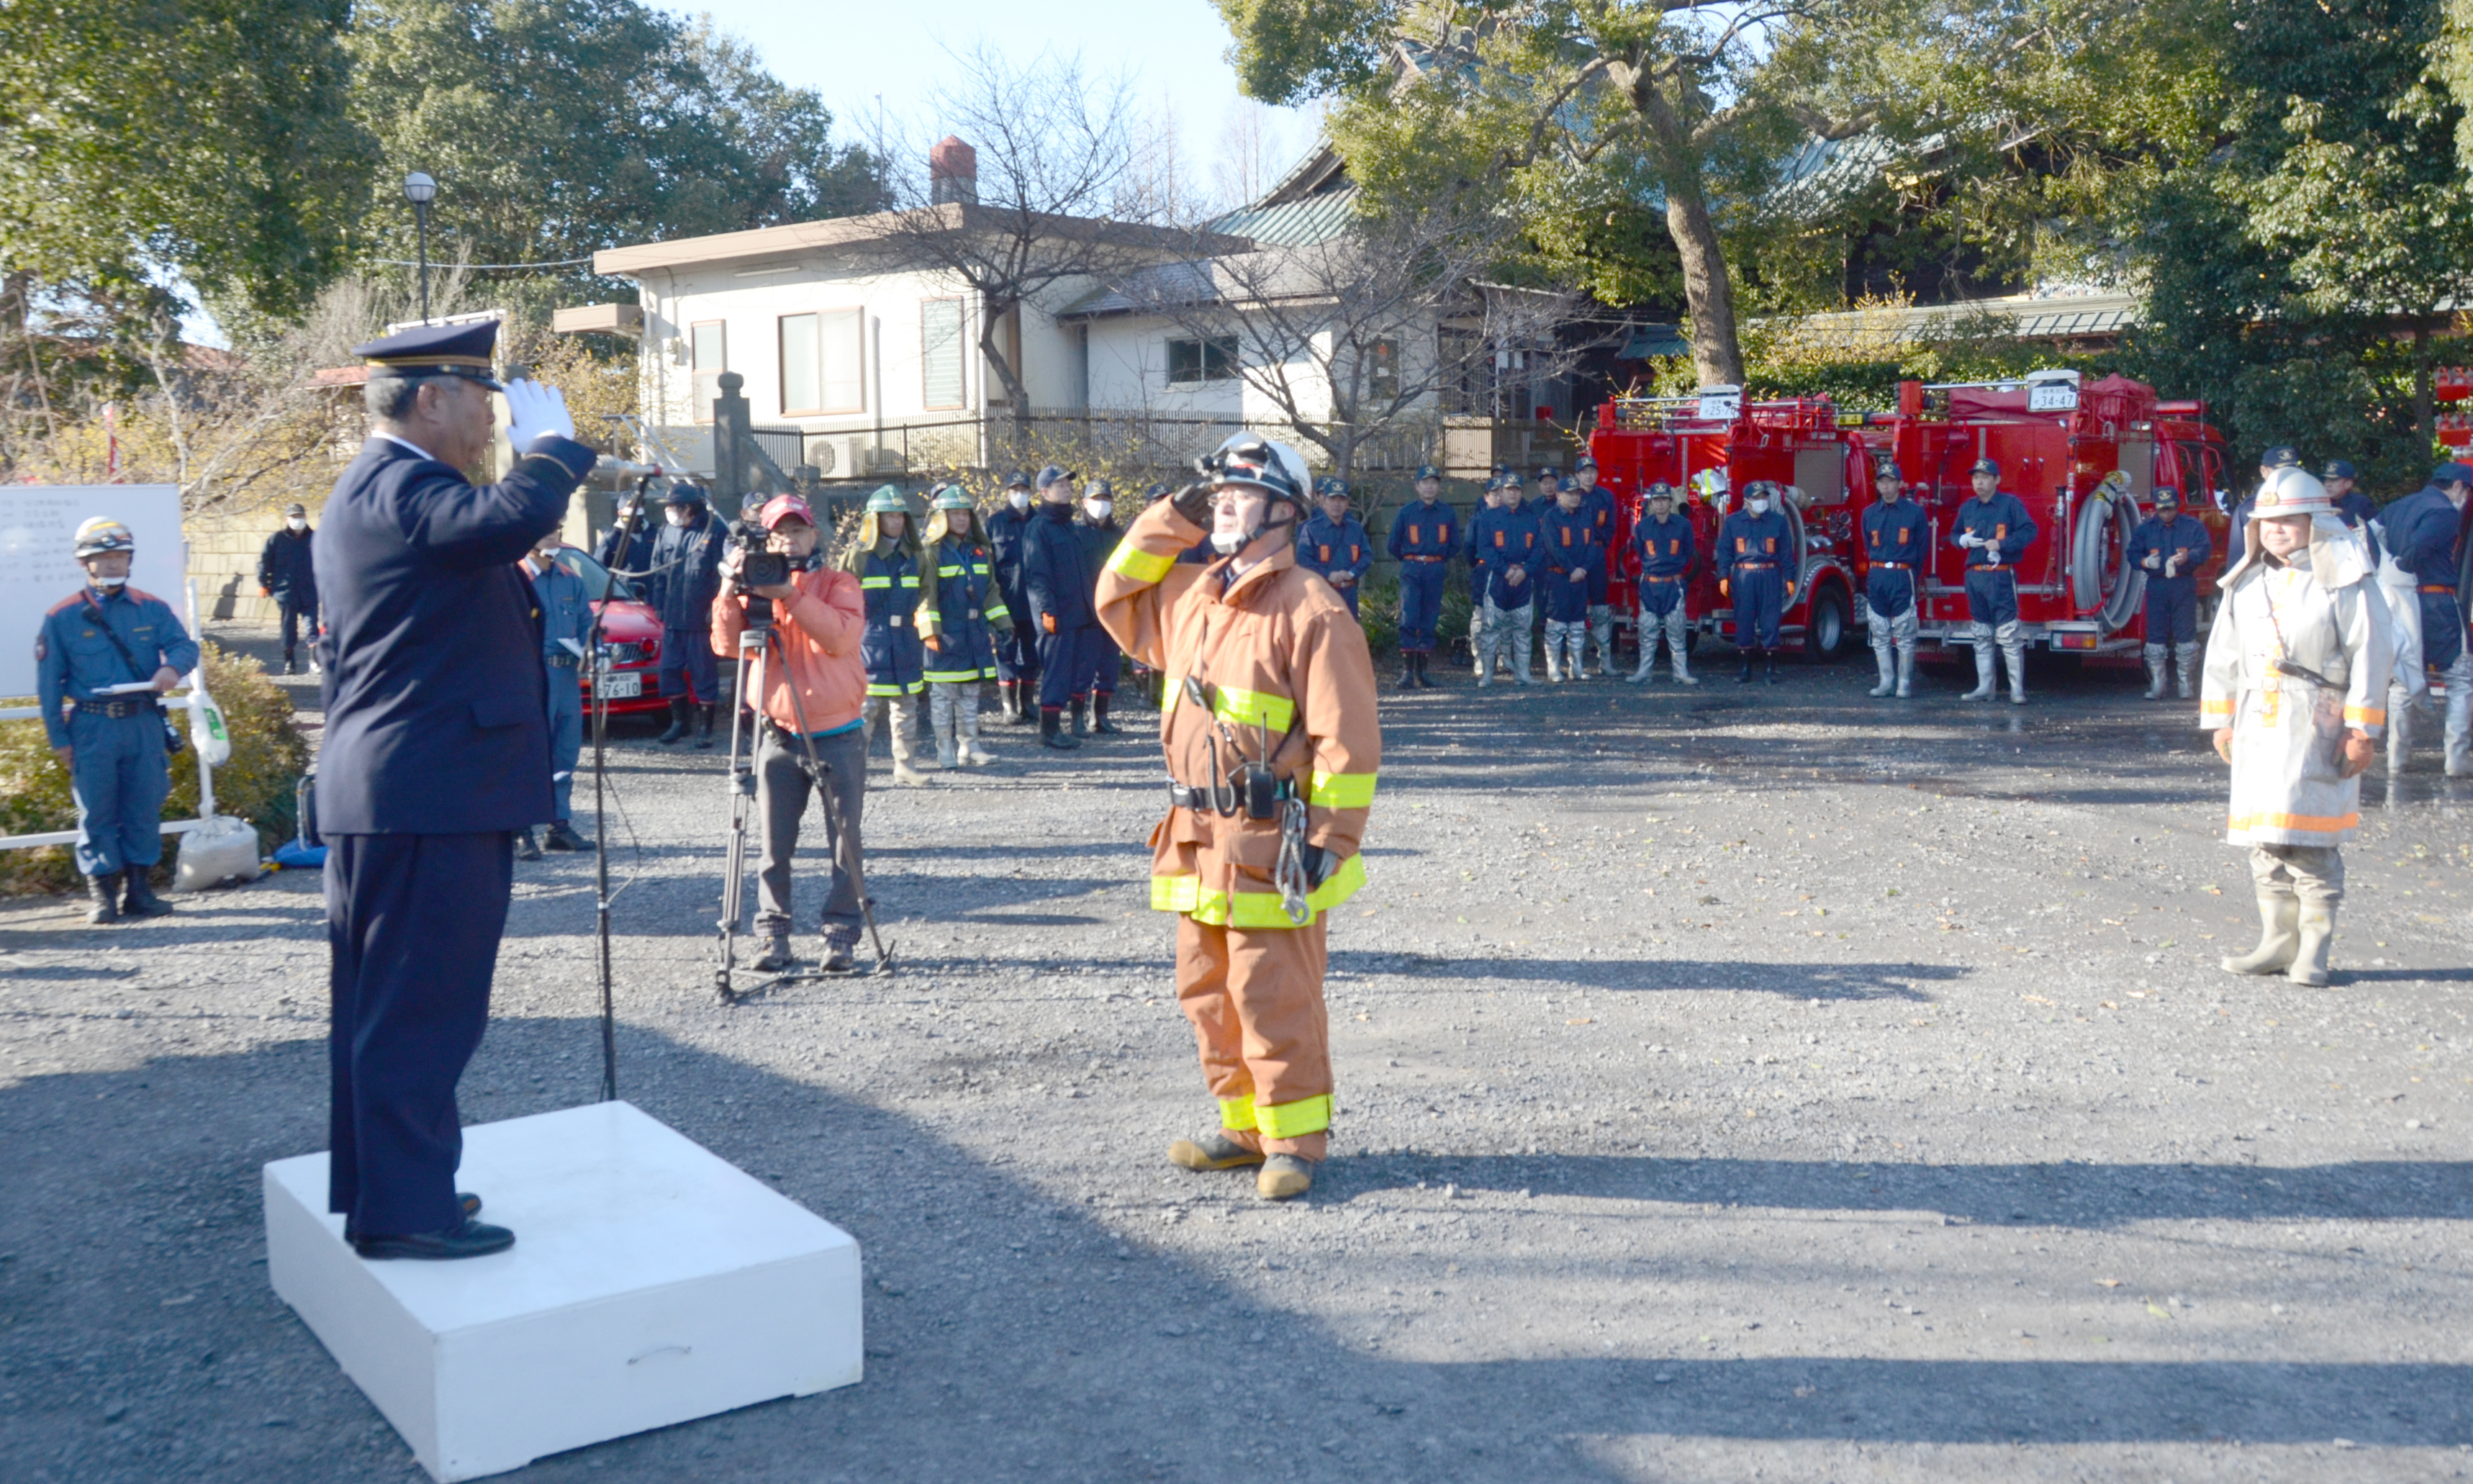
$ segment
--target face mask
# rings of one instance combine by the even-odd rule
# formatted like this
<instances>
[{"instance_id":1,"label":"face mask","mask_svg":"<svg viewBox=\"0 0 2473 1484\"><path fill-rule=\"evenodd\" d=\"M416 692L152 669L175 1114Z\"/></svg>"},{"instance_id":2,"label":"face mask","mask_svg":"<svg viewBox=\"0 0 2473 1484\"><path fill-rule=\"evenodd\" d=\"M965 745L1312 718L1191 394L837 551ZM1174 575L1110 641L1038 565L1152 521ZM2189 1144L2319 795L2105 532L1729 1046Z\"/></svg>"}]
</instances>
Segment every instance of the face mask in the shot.
<instances>
[{"instance_id":1,"label":"face mask","mask_svg":"<svg viewBox=\"0 0 2473 1484\"><path fill-rule=\"evenodd\" d=\"M682 510L672 509L665 512L665 518L671 527L684 528L690 524L688 515Z\"/></svg>"},{"instance_id":2,"label":"face mask","mask_svg":"<svg viewBox=\"0 0 2473 1484\"><path fill-rule=\"evenodd\" d=\"M288 529L296 533L307 530L307 522L305 518L296 517L287 518L286 524Z\"/></svg>"},{"instance_id":3,"label":"face mask","mask_svg":"<svg viewBox=\"0 0 2473 1484\"><path fill-rule=\"evenodd\" d=\"M128 579L124 576L91 576L90 581L92 586L107 590L116 589L124 586Z\"/></svg>"},{"instance_id":4,"label":"face mask","mask_svg":"<svg viewBox=\"0 0 2473 1484\"><path fill-rule=\"evenodd\" d=\"M1026 510L1030 502L1030 496L1027 491L1015 490L1008 491L1007 500L1012 509L1018 512Z\"/></svg>"},{"instance_id":5,"label":"face mask","mask_svg":"<svg viewBox=\"0 0 2473 1484\"><path fill-rule=\"evenodd\" d=\"M1084 501L1085 513L1093 522L1106 520L1113 513L1113 503L1107 500L1093 498Z\"/></svg>"},{"instance_id":6,"label":"face mask","mask_svg":"<svg viewBox=\"0 0 2473 1484\"><path fill-rule=\"evenodd\" d=\"M1745 509L1752 515L1758 515L1765 514L1769 507L1769 501L1765 498L1754 498L1746 501Z\"/></svg>"}]
</instances>

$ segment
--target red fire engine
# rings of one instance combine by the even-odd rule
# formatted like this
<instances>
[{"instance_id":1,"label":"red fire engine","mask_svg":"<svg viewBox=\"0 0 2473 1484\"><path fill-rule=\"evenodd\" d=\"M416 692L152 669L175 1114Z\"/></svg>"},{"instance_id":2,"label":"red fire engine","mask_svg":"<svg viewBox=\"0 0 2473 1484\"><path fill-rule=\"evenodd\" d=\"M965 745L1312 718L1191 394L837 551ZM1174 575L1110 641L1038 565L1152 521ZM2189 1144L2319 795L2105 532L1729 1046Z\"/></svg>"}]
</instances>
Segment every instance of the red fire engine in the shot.
<instances>
[{"instance_id":1,"label":"red fire engine","mask_svg":"<svg viewBox=\"0 0 2473 1484\"><path fill-rule=\"evenodd\" d=\"M1819 398L1745 403L1724 387L1693 397L1621 399L1604 405L1591 446L1603 483L1616 492L1626 578L1631 523L1650 482L1673 485L1704 554L1746 484L1766 479L1801 491L1785 505L1794 531L1797 578L1781 629L1815 658L1834 658L1845 648L1865 574L1859 521L1872 495L1874 459L1892 455L1931 521L1933 560L1921 591L1920 634L1948 645L1964 639L1963 552L1946 539L1957 507L1973 493L1967 469L1984 456L2002 466L2002 488L2019 496L2036 519L2040 535L2019 564L2021 619L2030 639L2078 656L2132 656L2143 643L2144 574L2125 568L2124 546L2160 488L2173 488L2214 535L2218 554L2200 572L2208 580L2221 570L2224 539L2222 443L2197 401L2160 401L2151 388L2120 375L2083 384L2076 371L2043 371L2018 381L1936 385L1901 383L1894 412L1844 413ZM1696 632L1731 636L1731 614L1704 560L1687 597ZM1612 599L1627 619L1634 600L1625 582ZM2212 608L2213 581L2201 581L2202 621Z\"/></svg>"}]
</instances>

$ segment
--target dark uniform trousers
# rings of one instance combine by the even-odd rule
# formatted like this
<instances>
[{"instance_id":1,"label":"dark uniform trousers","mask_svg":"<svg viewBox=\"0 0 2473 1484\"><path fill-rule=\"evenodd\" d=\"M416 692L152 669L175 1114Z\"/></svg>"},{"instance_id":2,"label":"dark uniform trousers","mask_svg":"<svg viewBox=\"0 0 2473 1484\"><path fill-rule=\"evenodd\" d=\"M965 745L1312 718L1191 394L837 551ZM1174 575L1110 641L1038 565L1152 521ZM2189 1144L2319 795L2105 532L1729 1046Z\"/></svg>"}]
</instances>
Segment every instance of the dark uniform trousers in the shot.
<instances>
[{"instance_id":1,"label":"dark uniform trousers","mask_svg":"<svg viewBox=\"0 0 2473 1484\"><path fill-rule=\"evenodd\" d=\"M512 884L511 833L328 835L324 884L332 959L330 1209L343 1212L357 1236L444 1231L464 1221L453 1185L462 1146L455 1085L481 1040Z\"/></svg>"},{"instance_id":2,"label":"dark uniform trousers","mask_svg":"<svg viewBox=\"0 0 2473 1484\"><path fill-rule=\"evenodd\" d=\"M663 627L661 652L657 670L657 686L663 699L689 700L702 705L714 704L718 698L717 660L711 646L709 628L685 629Z\"/></svg>"},{"instance_id":3,"label":"dark uniform trousers","mask_svg":"<svg viewBox=\"0 0 2473 1484\"><path fill-rule=\"evenodd\" d=\"M1087 695L1094 688L1101 693L1113 693L1118 650L1096 622L1040 635L1037 650L1041 706L1063 708L1076 696Z\"/></svg>"},{"instance_id":4,"label":"dark uniform trousers","mask_svg":"<svg viewBox=\"0 0 2473 1484\"><path fill-rule=\"evenodd\" d=\"M2019 615L2015 567L2004 562L2001 566L1981 565L1970 566L1965 573L1965 591L1971 620L1994 630L2017 622Z\"/></svg>"},{"instance_id":5,"label":"dark uniform trousers","mask_svg":"<svg viewBox=\"0 0 2473 1484\"><path fill-rule=\"evenodd\" d=\"M1761 567L1736 567L1730 582L1733 602L1734 642L1739 648L1755 646L1763 650L1776 650L1779 646L1786 580L1784 570L1775 563Z\"/></svg>"},{"instance_id":6,"label":"dark uniform trousers","mask_svg":"<svg viewBox=\"0 0 2473 1484\"><path fill-rule=\"evenodd\" d=\"M317 602L314 594L303 594L295 589L287 589L278 597L280 636L283 656L287 664L294 662L298 636L304 618L314 646L317 628Z\"/></svg>"},{"instance_id":7,"label":"dark uniform trousers","mask_svg":"<svg viewBox=\"0 0 2473 1484\"><path fill-rule=\"evenodd\" d=\"M1409 557L1402 561L1399 577L1401 609L1399 636L1401 648L1407 653L1430 653L1436 646L1436 635L1447 577L1447 561Z\"/></svg>"}]
</instances>

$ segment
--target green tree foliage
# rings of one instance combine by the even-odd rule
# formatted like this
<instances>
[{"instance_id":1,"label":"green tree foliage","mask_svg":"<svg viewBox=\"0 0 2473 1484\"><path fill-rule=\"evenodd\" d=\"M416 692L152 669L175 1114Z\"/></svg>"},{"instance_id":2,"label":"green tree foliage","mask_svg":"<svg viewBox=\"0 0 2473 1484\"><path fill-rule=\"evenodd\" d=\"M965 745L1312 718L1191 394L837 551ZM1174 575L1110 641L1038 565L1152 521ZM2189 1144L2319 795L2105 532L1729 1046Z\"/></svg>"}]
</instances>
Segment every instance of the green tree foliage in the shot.
<instances>
[{"instance_id":1,"label":"green tree foliage","mask_svg":"<svg viewBox=\"0 0 2473 1484\"><path fill-rule=\"evenodd\" d=\"M268 314L296 313L341 265L345 230L359 217L372 149L347 115L346 0L47 0L0 6L0 261L24 299L32 282L115 306L109 315L145 325L166 270L178 269L193 285Z\"/></svg>"}]
</instances>

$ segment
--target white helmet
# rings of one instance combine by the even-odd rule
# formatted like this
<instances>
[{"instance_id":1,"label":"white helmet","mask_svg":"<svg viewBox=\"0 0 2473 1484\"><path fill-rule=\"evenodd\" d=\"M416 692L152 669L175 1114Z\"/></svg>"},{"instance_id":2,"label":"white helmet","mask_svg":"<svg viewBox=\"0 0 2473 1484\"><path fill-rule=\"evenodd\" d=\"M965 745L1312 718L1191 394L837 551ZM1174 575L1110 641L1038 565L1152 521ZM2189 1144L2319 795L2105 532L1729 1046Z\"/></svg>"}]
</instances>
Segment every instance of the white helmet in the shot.
<instances>
[{"instance_id":1,"label":"white helmet","mask_svg":"<svg viewBox=\"0 0 2473 1484\"><path fill-rule=\"evenodd\" d=\"M1312 484L1304 457L1293 446L1250 433L1240 433L1228 438L1214 452L1196 462L1197 472L1214 485L1240 484L1259 488L1274 497L1287 500L1302 512Z\"/></svg>"}]
</instances>

